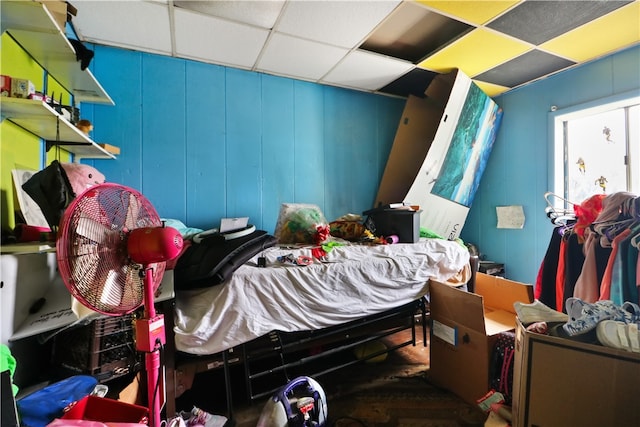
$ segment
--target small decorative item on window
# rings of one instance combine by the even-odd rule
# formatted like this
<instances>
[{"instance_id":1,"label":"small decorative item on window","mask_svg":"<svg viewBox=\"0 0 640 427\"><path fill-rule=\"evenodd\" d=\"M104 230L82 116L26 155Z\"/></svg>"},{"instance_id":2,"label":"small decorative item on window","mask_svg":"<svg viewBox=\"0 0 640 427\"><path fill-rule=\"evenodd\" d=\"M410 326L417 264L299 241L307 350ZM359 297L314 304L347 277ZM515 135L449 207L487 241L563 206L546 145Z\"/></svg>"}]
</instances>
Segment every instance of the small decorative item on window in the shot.
<instances>
[{"instance_id":1,"label":"small decorative item on window","mask_svg":"<svg viewBox=\"0 0 640 427\"><path fill-rule=\"evenodd\" d=\"M603 134L606 142L612 143L614 142L612 139L611 133L611 129L609 127L605 126L604 126L603 130Z\"/></svg>"},{"instance_id":2,"label":"small decorative item on window","mask_svg":"<svg viewBox=\"0 0 640 427\"><path fill-rule=\"evenodd\" d=\"M608 181L607 181L606 177L602 176L601 176L593 182L601 187L603 193L607 192L606 191L606 185Z\"/></svg>"}]
</instances>

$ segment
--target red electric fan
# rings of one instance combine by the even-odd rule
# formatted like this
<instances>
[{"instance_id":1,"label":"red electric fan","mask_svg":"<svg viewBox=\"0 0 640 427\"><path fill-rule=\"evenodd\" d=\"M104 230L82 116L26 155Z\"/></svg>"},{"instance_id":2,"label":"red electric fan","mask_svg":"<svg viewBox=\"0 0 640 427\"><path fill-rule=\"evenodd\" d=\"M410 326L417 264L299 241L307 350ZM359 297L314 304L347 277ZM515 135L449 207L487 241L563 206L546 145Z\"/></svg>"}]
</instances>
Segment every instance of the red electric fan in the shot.
<instances>
[{"instance_id":1,"label":"red electric fan","mask_svg":"<svg viewBox=\"0 0 640 427\"><path fill-rule=\"evenodd\" d=\"M184 243L179 232L173 228L164 226L150 202L136 190L118 184L106 183L89 188L74 199L66 209L60 223L56 245L58 266L63 281L73 296L86 307L106 315L117 316L130 313L144 304L144 318L136 321L136 349L145 353L145 363L150 426L157 427L161 425L160 404L160 347L165 344L164 321L163 315L155 313L154 294L162 279L167 262L180 254Z\"/></svg>"}]
</instances>

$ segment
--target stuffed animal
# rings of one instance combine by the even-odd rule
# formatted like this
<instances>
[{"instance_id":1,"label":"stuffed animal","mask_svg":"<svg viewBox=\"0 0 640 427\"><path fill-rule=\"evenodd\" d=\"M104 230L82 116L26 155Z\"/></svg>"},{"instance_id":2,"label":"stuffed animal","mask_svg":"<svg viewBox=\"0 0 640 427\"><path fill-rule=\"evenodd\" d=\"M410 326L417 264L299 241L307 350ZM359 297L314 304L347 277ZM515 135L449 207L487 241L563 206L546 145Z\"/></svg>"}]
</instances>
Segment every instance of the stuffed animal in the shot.
<instances>
[{"instance_id":1,"label":"stuffed animal","mask_svg":"<svg viewBox=\"0 0 640 427\"><path fill-rule=\"evenodd\" d=\"M73 199L88 188L101 183L105 182L105 176L96 169L88 165L76 163L64 163L54 160L49 166L33 175L21 186L25 191L38 205L52 230L56 230L65 209Z\"/></svg>"},{"instance_id":2,"label":"stuffed animal","mask_svg":"<svg viewBox=\"0 0 640 427\"><path fill-rule=\"evenodd\" d=\"M100 184L105 182L105 176L95 168L89 165L77 163L61 163L62 168L66 174L74 194L74 197L77 196L87 189L95 185Z\"/></svg>"}]
</instances>

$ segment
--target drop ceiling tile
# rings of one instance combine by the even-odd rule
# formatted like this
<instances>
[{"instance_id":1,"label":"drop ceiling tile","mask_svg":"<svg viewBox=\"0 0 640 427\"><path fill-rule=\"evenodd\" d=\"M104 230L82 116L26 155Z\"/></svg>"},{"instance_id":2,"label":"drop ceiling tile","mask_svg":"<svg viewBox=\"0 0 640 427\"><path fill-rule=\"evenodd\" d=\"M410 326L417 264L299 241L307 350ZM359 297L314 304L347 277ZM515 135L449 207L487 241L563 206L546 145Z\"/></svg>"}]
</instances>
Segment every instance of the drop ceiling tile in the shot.
<instances>
[{"instance_id":1,"label":"drop ceiling tile","mask_svg":"<svg viewBox=\"0 0 640 427\"><path fill-rule=\"evenodd\" d=\"M85 41L98 43L156 53L171 54L171 33L168 6L159 3L120 1L84 1L77 5L78 11L72 22L80 38Z\"/></svg>"},{"instance_id":2,"label":"drop ceiling tile","mask_svg":"<svg viewBox=\"0 0 640 427\"><path fill-rule=\"evenodd\" d=\"M494 97L503 93L511 89L511 88L503 86L497 85L482 81L478 80L473 80L474 83L485 93L490 97Z\"/></svg>"},{"instance_id":3,"label":"drop ceiling tile","mask_svg":"<svg viewBox=\"0 0 640 427\"><path fill-rule=\"evenodd\" d=\"M431 82L438 74L433 72L418 68L414 68L394 81L381 88L379 91L387 94L405 97L412 95L420 97L424 97L427 88Z\"/></svg>"},{"instance_id":4,"label":"drop ceiling tile","mask_svg":"<svg viewBox=\"0 0 640 427\"><path fill-rule=\"evenodd\" d=\"M200 0L196 1L191 0L183 1L173 1L175 6L181 8L231 20L239 23L243 23L269 29L273 27L285 3L284 0L280 1L271 0L267 1L256 1L252 0L234 1L204 1Z\"/></svg>"},{"instance_id":5,"label":"drop ceiling tile","mask_svg":"<svg viewBox=\"0 0 640 427\"><path fill-rule=\"evenodd\" d=\"M393 81L413 68L413 64L392 58L358 50L350 53L330 72L322 79L322 82L335 85L342 86L364 90L377 90Z\"/></svg>"},{"instance_id":6,"label":"drop ceiling tile","mask_svg":"<svg viewBox=\"0 0 640 427\"><path fill-rule=\"evenodd\" d=\"M328 69L326 76L358 90L385 90L393 96L422 92L422 73L444 73L458 67L492 95L542 77L579 62L588 61L640 43L640 0L338 0L249 0L217 1L161 0L132 1L72 0L79 12L72 22L81 40L100 44L254 70L313 81ZM351 52L333 69L329 65L345 48ZM377 60L359 61L356 52L369 54ZM395 57L402 66L400 71L388 65ZM451 33L443 22L461 26ZM431 16L426 23L418 23L418 16ZM286 36L302 39L307 43L295 42ZM374 68L379 60L382 67L376 74ZM345 66L355 74L344 73ZM324 81L328 84L346 85Z\"/></svg>"},{"instance_id":7,"label":"drop ceiling tile","mask_svg":"<svg viewBox=\"0 0 640 427\"><path fill-rule=\"evenodd\" d=\"M626 46L632 46L640 41L640 2L634 2L607 15L560 36L540 46L540 48L552 53L580 62L591 60L607 54Z\"/></svg>"},{"instance_id":8,"label":"drop ceiling tile","mask_svg":"<svg viewBox=\"0 0 640 427\"><path fill-rule=\"evenodd\" d=\"M284 9L283 14L275 29L280 32L299 37L347 48L357 47L361 42L401 1L395 1L383 0L379 1L288 1Z\"/></svg>"},{"instance_id":9,"label":"drop ceiling tile","mask_svg":"<svg viewBox=\"0 0 640 427\"><path fill-rule=\"evenodd\" d=\"M549 1L526 1L520 4L488 25L488 27L531 43L537 45L547 41L588 22L623 6L631 1L597 1L585 0L579 1L561 0Z\"/></svg>"},{"instance_id":10,"label":"drop ceiling tile","mask_svg":"<svg viewBox=\"0 0 640 427\"><path fill-rule=\"evenodd\" d=\"M474 79L506 87L512 88L548 75L576 64L574 62L537 50L533 50L522 55L479 75L475 76Z\"/></svg>"},{"instance_id":11,"label":"drop ceiling tile","mask_svg":"<svg viewBox=\"0 0 640 427\"><path fill-rule=\"evenodd\" d=\"M480 8L477 0L464 1L464 0L453 1L449 0L417 0L417 2L434 9L444 12L450 16L460 18L464 21L479 25L482 25L504 12L522 0L509 0L487 1L482 1Z\"/></svg>"},{"instance_id":12,"label":"drop ceiling tile","mask_svg":"<svg viewBox=\"0 0 640 427\"><path fill-rule=\"evenodd\" d=\"M504 36L493 31L482 28L478 28L450 45L439 51L419 64L419 67L441 73L446 73L457 68L472 77L525 52L532 48L529 44Z\"/></svg>"},{"instance_id":13,"label":"drop ceiling tile","mask_svg":"<svg viewBox=\"0 0 640 427\"><path fill-rule=\"evenodd\" d=\"M372 32L360 48L417 63L428 55L449 44L475 27L469 25L442 15L412 2L405 2L395 9L389 17Z\"/></svg>"},{"instance_id":14,"label":"drop ceiling tile","mask_svg":"<svg viewBox=\"0 0 640 427\"><path fill-rule=\"evenodd\" d=\"M257 65L257 70L288 76L296 76L303 79L318 80L335 66L350 50L276 33L269 40Z\"/></svg>"},{"instance_id":15,"label":"drop ceiling tile","mask_svg":"<svg viewBox=\"0 0 640 427\"><path fill-rule=\"evenodd\" d=\"M181 9L175 9L175 40L176 54L181 57L211 62L243 68L252 68L256 61L268 36L269 31L251 26L232 22Z\"/></svg>"}]
</instances>

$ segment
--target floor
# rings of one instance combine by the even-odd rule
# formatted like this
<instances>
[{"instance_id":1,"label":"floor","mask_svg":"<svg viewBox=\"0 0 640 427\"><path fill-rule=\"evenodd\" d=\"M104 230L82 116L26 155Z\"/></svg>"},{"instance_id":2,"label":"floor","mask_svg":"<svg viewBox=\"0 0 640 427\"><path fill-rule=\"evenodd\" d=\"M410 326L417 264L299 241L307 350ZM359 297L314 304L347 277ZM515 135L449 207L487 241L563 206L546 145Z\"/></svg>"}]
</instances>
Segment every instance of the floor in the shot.
<instances>
[{"instance_id":1,"label":"floor","mask_svg":"<svg viewBox=\"0 0 640 427\"><path fill-rule=\"evenodd\" d=\"M424 345L420 327L415 347L411 345L400 348L388 355L384 361L360 363L315 378L321 385L326 394L330 413L336 414L338 402L344 399L351 399L350 408L344 409L342 404L339 411L366 411L367 407L354 409L354 397L372 394L388 396L380 399L402 399L406 394L421 393L420 385L415 389L410 387L386 389L387 384L376 379L424 377L424 373L429 369L429 347ZM249 402L240 395L234 398L233 418L237 427L255 427L269 397ZM448 395L447 400L455 402L442 410L459 411L461 407L472 419L469 423L425 424L419 425L474 425L482 425L483 418L472 407L462 403L454 395ZM199 389L198 396L206 396L206 402L218 399L224 400L224 390L211 389L210 385L223 382L223 377L202 379L202 384L208 384L209 388L204 391L202 387L194 384L194 388ZM390 346L394 343L406 340L411 331L405 331L384 339L385 345ZM196 405L212 413L227 414L224 406L204 408L208 403L202 403L195 402ZM193 404L195 395L187 396L183 399L184 409ZM181 403L177 401L179 410ZM393 406L392 402L386 406Z\"/></svg>"}]
</instances>

